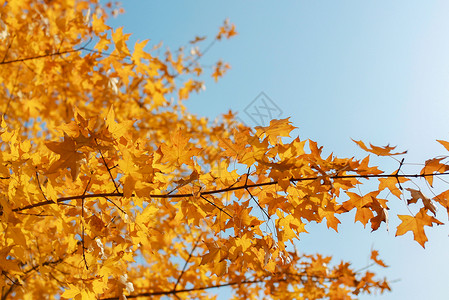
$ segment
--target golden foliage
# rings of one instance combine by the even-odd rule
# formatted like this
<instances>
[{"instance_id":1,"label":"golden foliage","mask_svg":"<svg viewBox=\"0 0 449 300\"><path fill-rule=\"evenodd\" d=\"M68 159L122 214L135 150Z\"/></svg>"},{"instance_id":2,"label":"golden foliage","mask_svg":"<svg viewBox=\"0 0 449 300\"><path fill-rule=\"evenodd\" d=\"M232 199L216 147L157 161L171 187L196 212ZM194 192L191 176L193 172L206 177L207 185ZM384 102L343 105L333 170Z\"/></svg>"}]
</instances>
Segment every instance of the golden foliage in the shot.
<instances>
[{"instance_id":1,"label":"golden foliage","mask_svg":"<svg viewBox=\"0 0 449 300\"><path fill-rule=\"evenodd\" d=\"M285 247L307 232L307 223L326 221L328 227L338 230L339 215L355 210L355 220L376 230L387 221L388 200L378 196L384 189L401 198L406 176L396 172L388 176L376 167L368 166L369 159L325 157L315 141L290 138L293 127L288 119L274 120L266 127L257 127L255 131L235 122L233 113L225 114L221 123L211 125L207 120L188 113L181 101L203 88L203 69L198 60L205 54L195 47L188 55L181 50L156 56L158 45L147 51L151 43L143 40L130 47L124 28L113 29L106 25L107 16L118 11L111 3L103 7L96 1L22 1L1 1L0 42L1 151L0 156L0 287L2 299L72 298L77 299L125 299L125 294L137 297L207 298L207 289L231 285L237 298L249 299L261 296L276 299L349 299L361 292L383 291L391 289L385 280L376 279L371 271L355 272L348 263L331 264L331 258L288 251ZM435 202L449 210L447 192L429 200L419 190L407 189L412 195L410 202L421 207L415 216L402 216L396 235L411 231L422 247L427 240L423 227L441 223L436 217ZM420 175L428 181L449 169L440 159L428 160ZM362 195L354 190L363 179L380 179L378 189ZM363 142L355 142L364 150L382 156L400 155L406 152L391 153L394 147L366 147ZM236 35L235 26L226 21L211 43ZM230 66L219 60L210 75L217 81ZM378 266L387 267L374 250L370 257ZM197 37L189 43L196 46L208 40L204 37ZM447 149L448 142L440 141Z\"/></svg>"}]
</instances>

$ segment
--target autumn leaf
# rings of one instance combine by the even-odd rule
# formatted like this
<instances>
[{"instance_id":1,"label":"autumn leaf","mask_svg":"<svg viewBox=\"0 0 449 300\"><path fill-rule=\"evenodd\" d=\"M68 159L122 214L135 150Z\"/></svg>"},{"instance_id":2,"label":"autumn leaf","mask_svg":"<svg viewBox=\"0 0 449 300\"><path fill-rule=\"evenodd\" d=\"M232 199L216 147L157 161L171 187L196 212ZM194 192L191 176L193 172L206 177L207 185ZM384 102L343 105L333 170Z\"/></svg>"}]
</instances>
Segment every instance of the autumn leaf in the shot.
<instances>
[{"instance_id":1,"label":"autumn leaf","mask_svg":"<svg viewBox=\"0 0 449 300\"><path fill-rule=\"evenodd\" d=\"M445 164L444 164L440 162L448 157L443 157L441 158L437 158L431 159L426 161L424 166L420 173L421 175L428 174L426 175L437 173L443 173L449 170L449 166ZM433 185L433 177L435 176L426 176L425 178L432 187Z\"/></svg>"},{"instance_id":2,"label":"autumn leaf","mask_svg":"<svg viewBox=\"0 0 449 300\"><path fill-rule=\"evenodd\" d=\"M447 150L449 151L449 142L442 140L438 140L436 141L443 145L446 149Z\"/></svg>"},{"instance_id":3,"label":"autumn leaf","mask_svg":"<svg viewBox=\"0 0 449 300\"><path fill-rule=\"evenodd\" d=\"M394 153L390 153L397 147L392 147L388 145L383 147L375 146L371 144L370 143L371 149L370 149L361 141L357 141L353 139L352 139L359 147L368 152L375 154L379 156L390 156L406 154L407 152L408 151Z\"/></svg>"},{"instance_id":4,"label":"autumn leaf","mask_svg":"<svg viewBox=\"0 0 449 300\"><path fill-rule=\"evenodd\" d=\"M10 253L13 248L14 248L14 244L9 246L1 248L0 253L0 270L3 272L19 271L18 261L14 259L10 258Z\"/></svg>"},{"instance_id":5,"label":"autumn leaf","mask_svg":"<svg viewBox=\"0 0 449 300\"><path fill-rule=\"evenodd\" d=\"M374 215L371 209L366 207L362 207L357 209L355 217L355 222L359 221L360 222L364 225L364 228L370 219L371 220L374 216Z\"/></svg>"},{"instance_id":6,"label":"autumn leaf","mask_svg":"<svg viewBox=\"0 0 449 300\"><path fill-rule=\"evenodd\" d=\"M217 62L214 68L214 73L213 71L212 76L216 82L217 82L219 78L223 76L228 69L230 69L230 65L220 60L220 61Z\"/></svg>"},{"instance_id":7,"label":"autumn leaf","mask_svg":"<svg viewBox=\"0 0 449 300\"><path fill-rule=\"evenodd\" d=\"M69 284L68 286L69 288L65 290L63 294L61 294L61 297L69 299L74 297L81 293L81 290L79 288L72 284Z\"/></svg>"},{"instance_id":8,"label":"autumn leaf","mask_svg":"<svg viewBox=\"0 0 449 300\"><path fill-rule=\"evenodd\" d=\"M171 137L171 143L163 144L161 146L161 150L163 154L163 161L165 162L176 163L178 166L183 164L192 165L193 161L192 159L195 155L199 153L200 149L192 146L189 142L189 138L185 137L185 135L178 129Z\"/></svg>"},{"instance_id":9,"label":"autumn leaf","mask_svg":"<svg viewBox=\"0 0 449 300\"><path fill-rule=\"evenodd\" d=\"M147 55L145 51L143 50L149 40L145 40L141 42L136 42L135 46L134 47L134 51L132 57L135 62L139 63L142 58L146 58Z\"/></svg>"},{"instance_id":10,"label":"autumn leaf","mask_svg":"<svg viewBox=\"0 0 449 300\"><path fill-rule=\"evenodd\" d=\"M276 144L276 142L280 140L281 137L289 137L292 130L297 127L292 126L288 118L278 120L274 119L270 121L270 125L266 127L256 126L256 135L260 138L267 137L269 142L272 144Z\"/></svg>"},{"instance_id":11,"label":"autumn leaf","mask_svg":"<svg viewBox=\"0 0 449 300\"><path fill-rule=\"evenodd\" d=\"M438 225L444 224L433 217L427 215L427 208L421 208L419 212L415 216L403 215L397 215L402 220L401 224L397 227L396 236L402 235L409 231L413 231L414 239L425 249L425 244L428 240L426 235L424 231L424 226L428 226L432 227L434 223Z\"/></svg>"},{"instance_id":12,"label":"autumn leaf","mask_svg":"<svg viewBox=\"0 0 449 300\"><path fill-rule=\"evenodd\" d=\"M430 211L436 216L436 207L432 202L432 200L426 197L421 191L409 188L405 189L408 190L410 193L412 197L411 199L407 200L408 205L409 204L416 203L419 201L417 200L422 200L422 202L424 206L424 208Z\"/></svg>"},{"instance_id":13,"label":"autumn leaf","mask_svg":"<svg viewBox=\"0 0 449 300\"><path fill-rule=\"evenodd\" d=\"M393 177L379 178L379 188L378 186L379 191L381 191L385 189L387 189L394 195L400 199L402 194L401 190L396 186L401 184L399 183L403 183L409 181L409 179L402 177L397 176L399 177ZM396 175L396 171L395 173L391 174L392 175Z\"/></svg>"},{"instance_id":14,"label":"autumn leaf","mask_svg":"<svg viewBox=\"0 0 449 300\"><path fill-rule=\"evenodd\" d=\"M121 27L112 32L112 39L114 42L116 49L120 54L129 55L129 51L126 45L126 41L127 41L130 35L131 34L123 34L123 27Z\"/></svg>"},{"instance_id":15,"label":"autumn leaf","mask_svg":"<svg viewBox=\"0 0 449 300\"><path fill-rule=\"evenodd\" d=\"M380 253L376 250L372 250L371 252L371 256L370 259L374 261L377 264L381 266L386 268L387 267L388 267L382 260L378 258L379 254Z\"/></svg>"},{"instance_id":16,"label":"autumn leaf","mask_svg":"<svg viewBox=\"0 0 449 300\"><path fill-rule=\"evenodd\" d=\"M130 120L128 120L122 123L117 123L115 120L115 113L113 108L111 105L111 109L110 107L106 120L106 123L108 130L115 139L118 140L122 137L124 137L129 130L132 126L133 122Z\"/></svg>"},{"instance_id":17,"label":"autumn leaf","mask_svg":"<svg viewBox=\"0 0 449 300\"><path fill-rule=\"evenodd\" d=\"M54 173L63 168L70 168L71 172L72 179L76 179L78 177L80 166L80 161L84 158L83 154L77 151L78 147L73 139L65 135L63 142L49 142L45 143L46 147L55 153L59 155L59 159L53 162L50 166L47 171L48 174Z\"/></svg>"},{"instance_id":18,"label":"autumn leaf","mask_svg":"<svg viewBox=\"0 0 449 300\"><path fill-rule=\"evenodd\" d=\"M202 41L206 39L206 38L205 36L199 37L201 36L196 36L194 40L188 42L191 44L195 44Z\"/></svg>"},{"instance_id":19,"label":"autumn leaf","mask_svg":"<svg viewBox=\"0 0 449 300\"><path fill-rule=\"evenodd\" d=\"M211 75L217 82L231 67L221 59L211 66L202 56L211 47L237 34L236 27L226 20L206 48L200 49L204 36L193 37L187 46L171 50L162 43L149 45L154 37L135 43L131 53L128 48L132 36L105 24L122 9L113 1L2 1L0 19L0 50L2 57L0 72L0 91L2 102L0 129L0 252L0 299L60 298L77 300L174 297L191 298L210 298L209 290L231 285L236 298L351 299L357 294L382 292L390 289L386 280L377 280L374 273L347 262L335 263L328 256L304 254L297 241L307 235L306 227L315 222L336 230L350 212L365 226L370 222L372 230L378 230L383 222L388 223L388 214L395 216L401 208L378 196L383 192L401 196L401 188L412 195L407 205L421 205L417 216L398 216L402 221L397 230L397 236L411 231L422 246L427 240L423 227L439 224L437 204L449 210L447 190L430 200L407 177L425 177L429 183L448 169L445 159L429 157L421 173L384 173L380 164L372 164L369 158L341 157L308 138L290 137L294 128L289 118L271 121L269 126L257 126L254 131L240 122L234 112L225 113L214 121L191 113L185 104L194 92L203 92L205 77ZM398 155L391 146L378 147L355 141L362 149L380 156ZM370 259L380 266L386 265L373 250ZM412 165L400 164L403 172ZM439 141L447 150L449 142Z\"/></svg>"}]
</instances>

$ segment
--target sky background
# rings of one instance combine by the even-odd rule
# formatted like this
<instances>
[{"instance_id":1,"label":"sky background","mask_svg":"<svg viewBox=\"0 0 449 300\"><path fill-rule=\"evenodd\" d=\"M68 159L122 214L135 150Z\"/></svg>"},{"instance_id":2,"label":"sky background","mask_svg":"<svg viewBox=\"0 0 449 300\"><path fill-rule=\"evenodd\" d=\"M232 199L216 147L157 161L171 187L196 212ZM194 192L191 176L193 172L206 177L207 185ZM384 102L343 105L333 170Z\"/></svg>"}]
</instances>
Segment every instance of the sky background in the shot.
<instances>
[{"instance_id":1,"label":"sky background","mask_svg":"<svg viewBox=\"0 0 449 300\"><path fill-rule=\"evenodd\" d=\"M351 138L379 145L398 145L399 151L408 150L405 163L422 163L427 159L448 153L435 139L449 140L449 1L285 1L281 2L267 1L134 1L123 2L125 13L108 22L113 27L124 26L124 32L131 33L130 46L137 40L150 39L150 47L164 41L164 46L174 50L198 36L215 36L226 17L237 26L238 36L215 45L201 61L209 65L221 58L233 67L217 84L211 78L205 77L206 91L192 95L186 104L191 112L214 119L231 109L249 126L257 126L244 110L263 91L282 111L280 118L289 118L297 128L293 134L303 139L309 138L324 146L325 153L333 153L338 156L363 158L367 155L352 142ZM449 266L447 255L449 247L448 226L426 227L429 240L424 249L414 240L411 233L395 238L396 226L400 223L396 214L409 214L404 202L390 196L390 223L388 232L384 224L375 234L358 223L354 225L354 213L344 217L338 233L326 229L325 223L306 227L310 233L302 236L296 247L303 253L320 253L334 256L333 263L338 263L341 259L351 261L356 269L367 264L371 248L379 250L389 269L373 268L377 273L399 281L392 283L393 292L379 296L362 295L359 299L448 299L447 277ZM399 164L391 159L372 159L390 174ZM427 196L433 196L423 182L415 181ZM445 212L440 209L440 220L447 223ZM370 192L369 187L361 192ZM226 292L221 298L226 299Z\"/></svg>"}]
</instances>

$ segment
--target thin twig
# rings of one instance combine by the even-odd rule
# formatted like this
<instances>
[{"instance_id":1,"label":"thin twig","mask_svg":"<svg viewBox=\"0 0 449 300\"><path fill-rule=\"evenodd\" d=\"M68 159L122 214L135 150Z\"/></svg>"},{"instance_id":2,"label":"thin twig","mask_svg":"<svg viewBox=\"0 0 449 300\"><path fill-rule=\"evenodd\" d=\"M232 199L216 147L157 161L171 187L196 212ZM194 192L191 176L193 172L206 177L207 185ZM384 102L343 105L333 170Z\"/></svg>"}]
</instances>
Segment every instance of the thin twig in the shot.
<instances>
[{"instance_id":1,"label":"thin twig","mask_svg":"<svg viewBox=\"0 0 449 300\"><path fill-rule=\"evenodd\" d=\"M0 65L15 63L44 58L63 55L66 54L79 52L83 51L87 51L87 52L99 54L103 56L115 56L124 59L128 58L127 56L123 56L117 55L110 53L103 52L88 48L87 47L90 43L92 41L92 37L86 44L78 48L74 49L69 49L61 51L57 51L52 53L41 54L29 57L21 58L10 60L0 62Z\"/></svg>"},{"instance_id":2,"label":"thin twig","mask_svg":"<svg viewBox=\"0 0 449 300\"><path fill-rule=\"evenodd\" d=\"M107 197L104 197L107 201L111 203L124 214L126 215L127 214L124 210L111 200Z\"/></svg>"},{"instance_id":3,"label":"thin twig","mask_svg":"<svg viewBox=\"0 0 449 300\"><path fill-rule=\"evenodd\" d=\"M176 291L176 289L181 279L181 278L185 272L187 266L193 254L193 253L197 247L199 242L201 238L201 234L200 234L195 243L189 254L189 256L185 262L185 263L181 272L173 288L173 291Z\"/></svg>"},{"instance_id":4,"label":"thin twig","mask_svg":"<svg viewBox=\"0 0 449 300\"><path fill-rule=\"evenodd\" d=\"M82 198L81 216L82 234L81 240L82 242L82 254L86 269L88 270L89 269L85 255L85 249L86 251L85 244L85 236L84 217L84 202L85 198ZM84 196L87 191L91 181L91 178L89 178L89 180L87 184L83 193Z\"/></svg>"},{"instance_id":5,"label":"thin twig","mask_svg":"<svg viewBox=\"0 0 449 300\"><path fill-rule=\"evenodd\" d=\"M113 182L115 187L115 191L118 192L119 192L117 183L116 183L114 178L111 172L111 169L109 168L107 163L104 157L102 152L99 148L99 145L96 138L94 140L98 148L98 150L101 156L103 162L109 174L111 179Z\"/></svg>"},{"instance_id":6,"label":"thin twig","mask_svg":"<svg viewBox=\"0 0 449 300\"><path fill-rule=\"evenodd\" d=\"M16 36L15 34L11 39L11 41L8 46L5 52L4 56L2 60L2 64L4 62L12 45L14 40Z\"/></svg>"},{"instance_id":7,"label":"thin twig","mask_svg":"<svg viewBox=\"0 0 449 300\"><path fill-rule=\"evenodd\" d=\"M248 188L244 189L247 191L250 196L258 206L266 216L269 219L271 219L269 215L261 206L259 202L260 201L257 201Z\"/></svg>"},{"instance_id":8,"label":"thin twig","mask_svg":"<svg viewBox=\"0 0 449 300\"><path fill-rule=\"evenodd\" d=\"M36 176L36 180L38 184L39 189L41 192L43 196L46 201L49 201L45 194L46 193L44 193L39 180L39 176L37 170L35 173Z\"/></svg>"},{"instance_id":9,"label":"thin twig","mask_svg":"<svg viewBox=\"0 0 449 300\"><path fill-rule=\"evenodd\" d=\"M402 187L398 176L401 168L404 162L404 158L403 157L400 163L399 167L396 173L396 179L399 186L399 189L402 190L404 189Z\"/></svg>"},{"instance_id":10,"label":"thin twig","mask_svg":"<svg viewBox=\"0 0 449 300\"><path fill-rule=\"evenodd\" d=\"M229 216L231 218L233 217L223 209L218 206L214 203L206 198L202 195L199 196L210 204L217 208L218 209L222 212Z\"/></svg>"}]
</instances>

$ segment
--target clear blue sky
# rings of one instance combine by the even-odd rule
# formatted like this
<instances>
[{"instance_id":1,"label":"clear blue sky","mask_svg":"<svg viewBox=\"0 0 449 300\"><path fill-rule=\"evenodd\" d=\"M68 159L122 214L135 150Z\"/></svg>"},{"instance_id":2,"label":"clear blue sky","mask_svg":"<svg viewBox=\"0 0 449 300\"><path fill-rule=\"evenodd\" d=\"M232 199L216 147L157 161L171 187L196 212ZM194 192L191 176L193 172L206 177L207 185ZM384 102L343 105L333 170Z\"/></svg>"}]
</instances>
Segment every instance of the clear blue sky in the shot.
<instances>
[{"instance_id":1,"label":"clear blue sky","mask_svg":"<svg viewBox=\"0 0 449 300\"><path fill-rule=\"evenodd\" d=\"M114 27L124 26L124 32L133 33L132 41L150 39L153 46L161 41L172 49L185 44L197 35L214 36L225 18L236 24L239 35L230 40L215 45L204 59L205 63L221 58L231 64L232 68L218 83L206 79L206 92L190 97L188 108L196 114L214 118L232 108L247 125L256 125L243 111L261 91L271 98L282 111L282 118L289 117L298 128L295 132L301 139L312 138L328 151L340 156L361 158L365 155L349 138L359 139L379 145L398 145L401 150L409 150L405 162L419 162L437 155L449 154L434 139L449 139L449 1L282 1L195 1L129 1L124 3L125 14L109 22ZM297 245L300 251L308 253L317 252L334 255L334 262L344 259L352 261L356 267L366 266L371 246L378 250L390 268L375 270L392 280L402 279L392 285L394 292L380 296L363 296L359 299L449 299L447 284L449 239L447 226L426 229L429 239L425 250L414 241L410 232L404 237L394 237L398 220L396 214L409 214L404 203L391 197L390 232L383 225L376 234L353 222L353 215L344 218L338 234L326 229L324 224L309 226L310 235L304 235ZM392 160L376 160L383 168L391 172L399 165ZM448 221L440 211L442 222ZM431 195L425 188L424 193Z\"/></svg>"}]
</instances>

